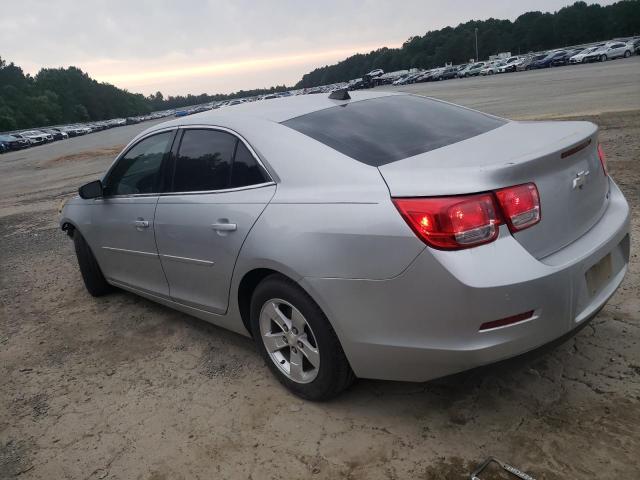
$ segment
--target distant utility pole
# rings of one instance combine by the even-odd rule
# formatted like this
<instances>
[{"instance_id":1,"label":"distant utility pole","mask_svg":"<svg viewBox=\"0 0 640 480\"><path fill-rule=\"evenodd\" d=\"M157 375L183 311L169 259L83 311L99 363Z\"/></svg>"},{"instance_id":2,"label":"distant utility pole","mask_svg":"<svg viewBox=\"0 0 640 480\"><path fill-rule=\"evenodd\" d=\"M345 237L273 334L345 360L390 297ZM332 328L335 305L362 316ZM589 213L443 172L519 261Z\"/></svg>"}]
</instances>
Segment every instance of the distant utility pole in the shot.
<instances>
[{"instance_id":1,"label":"distant utility pole","mask_svg":"<svg viewBox=\"0 0 640 480\"><path fill-rule=\"evenodd\" d=\"M476 26L475 31L475 44L476 56L475 61L477 62L479 61L478 50L478 41L477 39L478 29Z\"/></svg>"}]
</instances>

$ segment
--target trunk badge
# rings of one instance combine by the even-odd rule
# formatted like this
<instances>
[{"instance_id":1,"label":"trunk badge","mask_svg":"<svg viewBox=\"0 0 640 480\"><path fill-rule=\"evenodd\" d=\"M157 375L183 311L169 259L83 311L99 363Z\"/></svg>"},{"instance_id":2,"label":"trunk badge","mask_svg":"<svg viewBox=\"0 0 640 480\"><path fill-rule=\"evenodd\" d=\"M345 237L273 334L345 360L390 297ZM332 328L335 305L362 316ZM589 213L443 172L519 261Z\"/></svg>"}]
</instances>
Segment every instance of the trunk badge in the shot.
<instances>
[{"instance_id":1,"label":"trunk badge","mask_svg":"<svg viewBox=\"0 0 640 480\"><path fill-rule=\"evenodd\" d=\"M577 173L575 178L573 180L572 187L574 190L577 189L582 189L582 187L586 184L587 178L590 174L589 170L584 170L586 171L581 171Z\"/></svg>"}]
</instances>

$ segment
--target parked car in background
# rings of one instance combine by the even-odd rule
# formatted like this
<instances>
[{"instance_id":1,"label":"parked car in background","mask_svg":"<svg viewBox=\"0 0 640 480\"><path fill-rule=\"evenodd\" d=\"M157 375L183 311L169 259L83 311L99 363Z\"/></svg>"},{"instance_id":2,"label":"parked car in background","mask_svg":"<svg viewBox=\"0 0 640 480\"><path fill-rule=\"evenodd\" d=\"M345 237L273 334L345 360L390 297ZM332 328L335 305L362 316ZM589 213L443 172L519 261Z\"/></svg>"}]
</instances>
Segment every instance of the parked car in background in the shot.
<instances>
[{"instance_id":1,"label":"parked car in background","mask_svg":"<svg viewBox=\"0 0 640 480\"><path fill-rule=\"evenodd\" d=\"M539 54L535 55L530 55L524 58L516 67L516 71L522 71L531 70L534 63L544 58L547 54Z\"/></svg>"},{"instance_id":2,"label":"parked car in background","mask_svg":"<svg viewBox=\"0 0 640 480\"><path fill-rule=\"evenodd\" d=\"M4 142L0 140L0 153L4 153L9 150L9 146Z\"/></svg>"},{"instance_id":3,"label":"parked car in background","mask_svg":"<svg viewBox=\"0 0 640 480\"><path fill-rule=\"evenodd\" d=\"M18 133L13 133L14 136L25 139L30 142L30 146L38 145L46 143L46 139L44 135L37 136L29 136L24 133L25 132L22 132Z\"/></svg>"},{"instance_id":4,"label":"parked car in background","mask_svg":"<svg viewBox=\"0 0 640 480\"><path fill-rule=\"evenodd\" d=\"M18 150L30 147L32 142L29 139L23 138L17 135L9 134L4 134L0 136L0 141L7 146L9 150Z\"/></svg>"},{"instance_id":5,"label":"parked car in background","mask_svg":"<svg viewBox=\"0 0 640 480\"><path fill-rule=\"evenodd\" d=\"M376 77L384 74L384 70L382 69L375 69L373 70L367 74L370 77Z\"/></svg>"},{"instance_id":6,"label":"parked car in background","mask_svg":"<svg viewBox=\"0 0 640 480\"><path fill-rule=\"evenodd\" d=\"M554 67L559 66L563 66L568 64L571 57L579 53L585 49L582 48L576 48L578 49L573 49L565 51L563 55L558 56L553 59L550 65Z\"/></svg>"},{"instance_id":7,"label":"parked car in background","mask_svg":"<svg viewBox=\"0 0 640 480\"><path fill-rule=\"evenodd\" d=\"M575 54L569 58L569 64L577 64L585 62L585 58L592 53L596 51L601 47L599 46L594 46L585 49L576 54Z\"/></svg>"},{"instance_id":8,"label":"parked car in background","mask_svg":"<svg viewBox=\"0 0 640 480\"><path fill-rule=\"evenodd\" d=\"M503 66L505 62L498 60L497 61L489 62L480 70L480 75L484 76L487 75L493 75L499 72L499 68Z\"/></svg>"},{"instance_id":9,"label":"parked car in background","mask_svg":"<svg viewBox=\"0 0 640 480\"><path fill-rule=\"evenodd\" d=\"M427 82L432 80L434 74L436 74L438 69L433 69L422 72L417 78L416 77L413 83L418 83Z\"/></svg>"},{"instance_id":10,"label":"parked car in background","mask_svg":"<svg viewBox=\"0 0 640 480\"><path fill-rule=\"evenodd\" d=\"M75 137L81 134L78 129L71 126L64 126L59 128L60 131L65 133L70 137Z\"/></svg>"},{"instance_id":11,"label":"parked car in background","mask_svg":"<svg viewBox=\"0 0 640 480\"><path fill-rule=\"evenodd\" d=\"M628 41L627 44L633 53L640 54L640 38L635 38L635 39Z\"/></svg>"},{"instance_id":12,"label":"parked car in background","mask_svg":"<svg viewBox=\"0 0 640 480\"><path fill-rule=\"evenodd\" d=\"M391 83L394 85L400 85L404 84L405 80L412 75L408 73L406 74L404 74L397 78Z\"/></svg>"},{"instance_id":13,"label":"parked car in background","mask_svg":"<svg viewBox=\"0 0 640 480\"><path fill-rule=\"evenodd\" d=\"M458 73L458 78L462 78L474 76L479 76L480 72L485 66L487 62L478 62L467 65L468 66Z\"/></svg>"},{"instance_id":14,"label":"parked car in background","mask_svg":"<svg viewBox=\"0 0 640 480\"><path fill-rule=\"evenodd\" d=\"M409 76L404 80L402 84L410 84L415 83L418 78L422 76L424 72L423 71L419 71Z\"/></svg>"},{"instance_id":15,"label":"parked car in background","mask_svg":"<svg viewBox=\"0 0 640 480\"><path fill-rule=\"evenodd\" d=\"M336 396L358 377L421 382L513 357L574 334L595 317L622 282L629 265L630 207L608 172L598 141L598 127L591 122L512 121L421 96L386 92L354 92L353 97L301 96L252 103L161 123L142 132L122 152L102 178L84 185L63 207L59 225L73 239L80 272L90 295L105 295L115 286L253 338L257 349L276 379L299 396L316 401ZM304 167L300 169L300 152L304 152Z\"/></svg>"},{"instance_id":16,"label":"parked car in background","mask_svg":"<svg viewBox=\"0 0 640 480\"><path fill-rule=\"evenodd\" d=\"M20 132L21 135L33 141L34 144L47 143L54 141L53 136L44 132L35 130L30 130L26 131Z\"/></svg>"},{"instance_id":17,"label":"parked car in background","mask_svg":"<svg viewBox=\"0 0 640 480\"><path fill-rule=\"evenodd\" d=\"M591 53L585 57L584 61L588 62L599 61L603 62L609 60L619 58L626 58L630 56L632 52L631 48L627 43L621 42L610 42Z\"/></svg>"},{"instance_id":18,"label":"parked car in background","mask_svg":"<svg viewBox=\"0 0 640 480\"><path fill-rule=\"evenodd\" d=\"M458 69L455 67L451 66L451 67L444 68L446 69L440 74L439 80L445 80L452 79L457 77Z\"/></svg>"},{"instance_id":19,"label":"parked car in background","mask_svg":"<svg viewBox=\"0 0 640 480\"><path fill-rule=\"evenodd\" d=\"M48 134L52 136L54 140L63 140L69 138L69 135L65 132L61 131L58 129L53 129L45 128L47 129L42 129L43 132Z\"/></svg>"},{"instance_id":20,"label":"parked car in background","mask_svg":"<svg viewBox=\"0 0 640 480\"><path fill-rule=\"evenodd\" d=\"M436 70L431 77L432 82L433 81L446 80L457 77L457 69L454 67L447 67L441 68Z\"/></svg>"},{"instance_id":21,"label":"parked car in background","mask_svg":"<svg viewBox=\"0 0 640 480\"><path fill-rule=\"evenodd\" d=\"M549 52L547 55L531 64L529 68L533 69L548 68L553 66L553 61L558 58L563 57L566 53L565 49L557 51Z\"/></svg>"},{"instance_id":22,"label":"parked car in background","mask_svg":"<svg viewBox=\"0 0 640 480\"><path fill-rule=\"evenodd\" d=\"M498 73L504 73L515 72L516 70L517 65L522 61L522 57L511 57L503 62L503 63L498 69Z\"/></svg>"}]
</instances>

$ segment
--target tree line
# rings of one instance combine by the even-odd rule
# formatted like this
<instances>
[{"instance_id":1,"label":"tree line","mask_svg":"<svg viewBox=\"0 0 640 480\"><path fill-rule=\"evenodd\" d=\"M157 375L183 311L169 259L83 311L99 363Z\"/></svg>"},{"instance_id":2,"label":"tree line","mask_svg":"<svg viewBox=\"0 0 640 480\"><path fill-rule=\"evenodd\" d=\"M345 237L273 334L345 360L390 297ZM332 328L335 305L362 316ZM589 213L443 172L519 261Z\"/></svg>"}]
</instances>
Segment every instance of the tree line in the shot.
<instances>
[{"instance_id":1,"label":"tree line","mask_svg":"<svg viewBox=\"0 0 640 480\"><path fill-rule=\"evenodd\" d=\"M51 69L42 69L33 77L24 73L21 68L0 58L0 131L6 131L60 124L102 120L114 118L142 115L153 111L190 106L215 101L282 91L289 89L285 85L268 88L234 92L230 94L171 96L165 98L161 92L148 96L132 93L107 83L102 83L90 78L88 74L75 67Z\"/></svg>"},{"instance_id":2,"label":"tree line","mask_svg":"<svg viewBox=\"0 0 640 480\"><path fill-rule=\"evenodd\" d=\"M366 54L354 55L334 65L322 67L304 75L295 88L311 87L350 80L376 68L391 71L410 68L431 68L443 65L447 62L464 63L475 56L475 32L477 28L479 59L504 51L523 53L632 35L640 33L640 0L623 0L608 6L592 5L579 1L554 13L528 12L520 16L515 21L492 19L466 22L455 27L448 27L410 38L399 49L381 48ZM75 67L40 70L35 76L25 74L21 68L0 58L0 131L139 115L152 111L183 107L210 102L285 91L291 88L284 85L262 89L242 90L229 94L170 96L166 97L160 92L145 97L90 78L88 74Z\"/></svg>"},{"instance_id":3,"label":"tree line","mask_svg":"<svg viewBox=\"0 0 640 480\"><path fill-rule=\"evenodd\" d=\"M475 32L477 28L478 58L483 59L500 52L520 54L579 44L608 40L613 38L640 34L640 0L623 0L608 6L604 6L579 1L554 13L534 11L525 13L512 22L508 20L490 19L482 21L470 21L456 26L428 32L423 36L410 37L400 48L381 48L366 54L357 54L335 64L318 68L304 75L295 87L304 88L335 83L357 78L374 69L381 68L386 71L393 71L412 68L435 68L450 62L457 64L465 63L476 56Z\"/></svg>"}]
</instances>

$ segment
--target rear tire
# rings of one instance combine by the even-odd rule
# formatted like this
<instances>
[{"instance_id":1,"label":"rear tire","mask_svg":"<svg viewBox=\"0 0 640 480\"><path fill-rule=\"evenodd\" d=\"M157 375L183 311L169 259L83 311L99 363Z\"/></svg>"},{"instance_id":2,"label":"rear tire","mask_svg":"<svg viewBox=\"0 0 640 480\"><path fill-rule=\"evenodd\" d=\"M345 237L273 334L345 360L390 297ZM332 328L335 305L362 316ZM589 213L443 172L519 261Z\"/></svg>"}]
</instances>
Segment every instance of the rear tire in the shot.
<instances>
[{"instance_id":1,"label":"rear tire","mask_svg":"<svg viewBox=\"0 0 640 480\"><path fill-rule=\"evenodd\" d=\"M73 234L73 238L75 250L79 266L84 283L87 290L92 296L97 297L102 296L112 291L113 287L107 283L95 258L87 242L76 229Z\"/></svg>"},{"instance_id":2,"label":"rear tire","mask_svg":"<svg viewBox=\"0 0 640 480\"><path fill-rule=\"evenodd\" d=\"M273 274L266 278L256 287L251 300L250 317L252 334L258 349L270 370L282 384L299 397L309 400L320 401L335 397L353 383L355 377L333 328L320 308L306 292L291 280L278 274ZM295 358L303 358L307 369L303 374L307 377L294 380L295 375L286 373L287 365L292 372ZM315 348L317 367L310 363L312 357L308 354L310 346ZM283 322L289 326L281 329L275 321L269 321L275 311L278 322ZM268 350L264 342L275 338L279 343ZM298 341L287 339L287 334L301 334ZM306 325L303 332L300 328L300 322ZM274 305L278 307L277 311L273 309Z\"/></svg>"},{"instance_id":3,"label":"rear tire","mask_svg":"<svg viewBox=\"0 0 640 480\"><path fill-rule=\"evenodd\" d=\"M607 55L604 55L604 54L600 56L600 60L601 62L605 62L607 59Z\"/></svg>"},{"instance_id":4,"label":"rear tire","mask_svg":"<svg viewBox=\"0 0 640 480\"><path fill-rule=\"evenodd\" d=\"M624 54L624 58L628 58L631 54L632 53L628 50L626 50Z\"/></svg>"}]
</instances>

